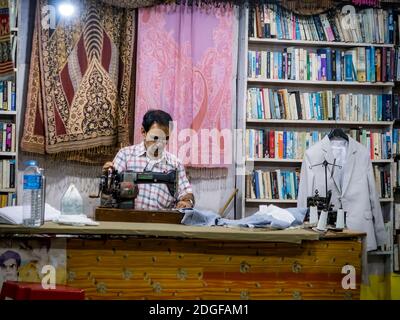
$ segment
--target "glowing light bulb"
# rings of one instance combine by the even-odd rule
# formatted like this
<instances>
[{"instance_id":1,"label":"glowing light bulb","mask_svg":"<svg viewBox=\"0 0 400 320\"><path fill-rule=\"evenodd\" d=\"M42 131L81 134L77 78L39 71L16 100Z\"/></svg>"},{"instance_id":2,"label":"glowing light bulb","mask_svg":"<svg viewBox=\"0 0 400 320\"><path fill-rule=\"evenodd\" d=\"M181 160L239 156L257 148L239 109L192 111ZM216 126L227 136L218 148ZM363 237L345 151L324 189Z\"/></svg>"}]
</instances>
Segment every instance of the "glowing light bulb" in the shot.
<instances>
[{"instance_id":1,"label":"glowing light bulb","mask_svg":"<svg viewBox=\"0 0 400 320\"><path fill-rule=\"evenodd\" d=\"M60 5L59 3L58 9L59 13L63 16L69 17L73 15L75 11L75 7L70 3L61 3Z\"/></svg>"}]
</instances>

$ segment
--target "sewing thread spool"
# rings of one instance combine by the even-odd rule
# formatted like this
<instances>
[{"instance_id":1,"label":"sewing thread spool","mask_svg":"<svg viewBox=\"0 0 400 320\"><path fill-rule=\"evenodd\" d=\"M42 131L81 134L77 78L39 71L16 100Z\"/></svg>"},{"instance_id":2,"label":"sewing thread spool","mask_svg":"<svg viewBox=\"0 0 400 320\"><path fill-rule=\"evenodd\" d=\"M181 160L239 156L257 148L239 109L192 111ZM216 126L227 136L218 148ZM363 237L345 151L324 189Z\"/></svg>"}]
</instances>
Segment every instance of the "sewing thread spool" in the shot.
<instances>
[{"instance_id":1,"label":"sewing thread spool","mask_svg":"<svg viewBox=\"0 0 400 320\"><path fill-rule=\"evenodd\" d=\"M345 228L345 216L344 211L343 209L339 209L337 210L337 214L336 225L334 226L338 229L342 229Z\"/></svg>"},{"instance_id":2,"label":"sewing thread spool","mask_svg":"<svg viewBox=\"0 0 400 320\"><path fill-rule=\"evenodd\" d=\"M328 212L326 210L322 210L322 211L319 218L317 228L320 231L326 231L327 220L328 216Z\"/></svg>"},{"instance_id":3,"label":"sewing thread spool","mask_svg":"<svg viewBox=\"0 0 400 320\"><path fill-rule=\"evenodd\" d=\"M315 206L311 206L310 209L309 223L313 225L316 225L318 222L318 214L317 207Z\"/></svg>"}]
</instances>

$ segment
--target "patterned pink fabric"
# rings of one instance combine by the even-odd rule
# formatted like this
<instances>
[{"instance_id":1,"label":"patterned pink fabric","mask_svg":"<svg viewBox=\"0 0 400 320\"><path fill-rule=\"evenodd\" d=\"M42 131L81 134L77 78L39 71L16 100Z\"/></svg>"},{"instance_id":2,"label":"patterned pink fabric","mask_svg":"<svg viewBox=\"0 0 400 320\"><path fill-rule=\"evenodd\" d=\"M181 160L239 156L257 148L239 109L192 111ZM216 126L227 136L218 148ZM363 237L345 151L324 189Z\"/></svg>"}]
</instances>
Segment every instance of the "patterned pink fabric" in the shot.
<instances>
[{"instance_id":1,"label":"patterned pink fabric","mask_svg":"<svg viewBox=\"0 0 400 320\"><path fill-rule=\"evenodd\" d=\"M148 109L162 109L170 113L177 125L176 136L172 135L169 150L180 158L189 167L227 167L231 160L224 156L224 146L226 147L225 154L231 152L231 145L224 140L217 145L205 139L201 139L200 129L232 129L232 108L234 101L232 84L235 80L234 49L235 16L232 8L215 8L206 10L198 7L170 6L162 6L139 9L138 36L138 51L135 122L135 143L141 140L140 130L142 117ZM181 130L192 128L198 134L191 137L191 141L199 141L198 145L192 146L186 131ZM212 160L212 150L218 150L220 161Z\"/></svg>"}]
</instances>

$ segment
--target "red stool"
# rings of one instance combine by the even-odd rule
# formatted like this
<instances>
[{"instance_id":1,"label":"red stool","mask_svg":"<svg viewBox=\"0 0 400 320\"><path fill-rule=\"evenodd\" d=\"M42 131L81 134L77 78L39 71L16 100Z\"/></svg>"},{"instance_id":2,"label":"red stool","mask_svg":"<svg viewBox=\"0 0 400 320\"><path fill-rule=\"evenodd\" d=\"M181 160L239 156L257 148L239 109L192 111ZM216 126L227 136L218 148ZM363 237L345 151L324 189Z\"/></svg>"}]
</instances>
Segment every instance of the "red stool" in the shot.
<instances>
[{"instance_id":1,"label":"red stool","mask_svg":"<svg viewBox=\"0 0 400 320\"><path fill-rule=\"evenodd\" d=\"M2 289L0 295L0 300L10 299L17 300L85 300L85 295L84 290L63 285L56 285L56 289L44 289L40 283L19 282L7 281L3 283Z\"/></svg>"}]
</instances>

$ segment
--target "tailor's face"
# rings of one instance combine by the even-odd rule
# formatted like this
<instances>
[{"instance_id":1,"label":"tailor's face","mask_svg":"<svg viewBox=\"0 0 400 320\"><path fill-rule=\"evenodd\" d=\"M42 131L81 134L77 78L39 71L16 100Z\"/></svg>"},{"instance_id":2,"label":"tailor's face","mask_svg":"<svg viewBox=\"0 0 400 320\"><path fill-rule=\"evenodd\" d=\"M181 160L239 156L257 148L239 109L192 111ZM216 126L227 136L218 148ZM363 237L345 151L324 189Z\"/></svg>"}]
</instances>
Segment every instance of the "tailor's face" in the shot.
<instances>
[{"instance_id":1,"label":"tailor's face","mask_svg":"<svg viewBox=\"0 0 400 320\"><path fill-rule=\"evenodd\" d=\"M147 156L152 159L156 160L161 158L166 146L167 146L169 138L169 128L160 125L156 123L154 123L148 132L145 132L144 128L142 128L142 134L144 138L144 144L145 142Z\"/></svg>"},{"instance_id":2,"label":"tailor's face","mask_svg":"<svg viewBox=\"0 0 400 320\"><path fill-rule=\"evenodd\" d=\"M11 281L17 281L18 279L18 268L16 260L11 258L5 261L4 260L4 265L1 266L1 271L4 281L8 280Z\"/></svg>"}]
</instances>

